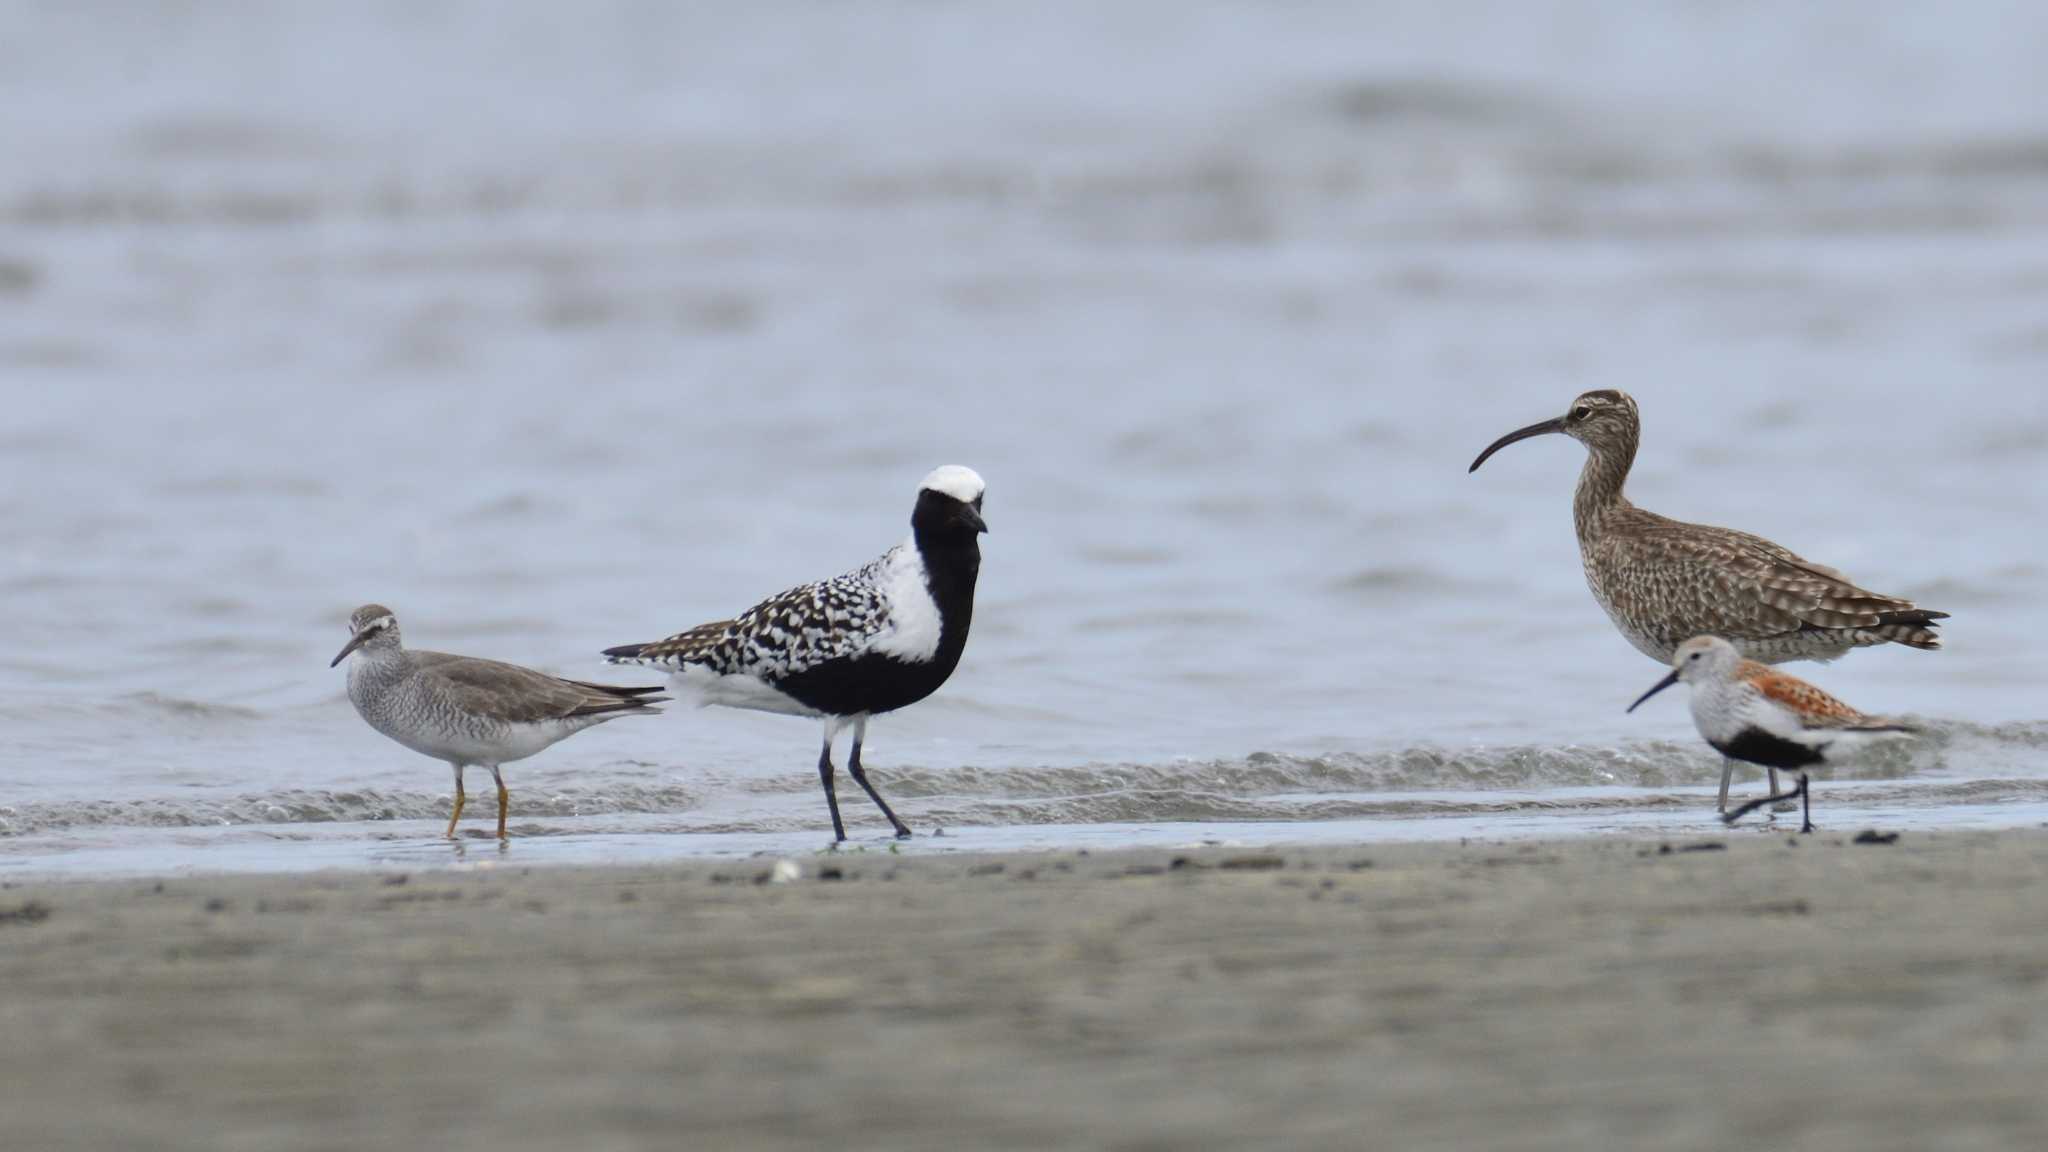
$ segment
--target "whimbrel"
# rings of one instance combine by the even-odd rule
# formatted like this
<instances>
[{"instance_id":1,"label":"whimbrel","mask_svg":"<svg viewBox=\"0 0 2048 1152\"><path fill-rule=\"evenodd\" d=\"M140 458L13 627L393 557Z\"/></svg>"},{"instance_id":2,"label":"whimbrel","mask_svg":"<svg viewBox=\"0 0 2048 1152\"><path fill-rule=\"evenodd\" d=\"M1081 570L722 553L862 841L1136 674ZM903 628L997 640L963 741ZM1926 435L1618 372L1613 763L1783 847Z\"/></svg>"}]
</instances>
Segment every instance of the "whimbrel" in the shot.
<instances>
[{"instance_id":1,"label":"whimbrel","mask_svg":"<svg viewBox=\"0 0 2048 1152\"><path fill-rule=\"evenodd\" d=\"M869 718L922 700L945 682L957 666L967 641L980 562L978 535L988 530L981 514L985 486L980 476L966 467L946 466L929 473L921 484L911 520L911 538L855 572L780 593L732 619L704 624L659 641L611 648L603 653L614 662L658 666L670 670L681 694L707 704L822 718L825 727L818 769L837 841L846 840L836 795L831 745L842 728L853 727L847 772L884 814L899 839L912 835L868 780L859 758Z\"/></svg>"},{"instance_id":2,"label":"whimbrel","mask_svg":"<svg viewBox=\"0 0 2048 1152\"><path fill-rule=\"evenodd\" d=\"M1703 635L1683 642L1674 653L1671 672L1629 706L1630 711L1676 682L1691 686L1691 713L1699 733L1727 758L1720 786L1720 807L1728 824L1758 807L1795 797L1803 800L1803 832L1811 832L1809 785L1804 768L1830 761L1835 755L1869 739L1918 731L1914 726L1898 720L1863 714L1806 682L1743 657L1727 640ZM1727 793L1735 759L1761 765L1772 771L1772 794L1728 812ZM1777 769L1801 769L1799 786L1791 793L1779 794L1775 774Z\"/></svg>"},{"instance_id":3,"label":"whimbrel","mask_svg":"<svg viewBox=\"0 0 2048 1152\"><path fill-rule=\"evenodd\" d=\"M445 836L452 839L465 802L463 768L480 765L491 772L499 794L497 836L505 839L509 797L500 772L502 764L524 759L579 731L624 715L658 714L652 705L666 700L659 687L624 687L567 680L498 661L404 648L395 614L378 604L360 606L351 617L351 638L330 666L355 655L348 674L348 696L359 714L376 730L410 749L451 764L455 785L453 809Z\"/></svg>"},{"instance_id":4,"label":"whimbrel","mask_svg":"<svg viewBox=\"0 0 2048 1152\"><path fill-rule=\"evenodd\" d=\"M1573 500L1574 523L1588 585L1614 624L1640 652L1666 663L1681 642L1696 635L1717 635L1734 643L1746 657L1767 663L1807 659L1829 661L1853 648L1892 642L1926 650L1940 647L1934 624L1948 614L1916 607L1910 600L1866 591L1837 571L1806 560L1778 545L1748 533L1672 520L1633 506L1623 492L1639 443L1639 417L1636 402L1621 390L1599 390L1581 394L1564 415L1511 432L1484 449L1467 471L1474 471L1506 444L1557 432L1583 443L1588 453Z\"/></svg>"}]
</instances>

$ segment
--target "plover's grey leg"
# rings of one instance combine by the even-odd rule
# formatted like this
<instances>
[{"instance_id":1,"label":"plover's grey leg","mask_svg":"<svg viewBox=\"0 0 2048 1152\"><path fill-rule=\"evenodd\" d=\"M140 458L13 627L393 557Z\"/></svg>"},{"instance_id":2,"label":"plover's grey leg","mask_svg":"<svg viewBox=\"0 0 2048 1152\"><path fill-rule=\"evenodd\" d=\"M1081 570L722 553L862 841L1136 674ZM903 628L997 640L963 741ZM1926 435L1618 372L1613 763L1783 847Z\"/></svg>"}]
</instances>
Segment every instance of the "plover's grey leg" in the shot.
<instances>
[{"instance_id":1,"label":"plover's grey leg","mask_svg":"<svg viewBox=\"0 0 2048 1152\"><path fill-rule=\"evenodd\" d=\"M452 764L455 792L452 812L444 837L451 840L455 838L457 825L465 804L465 796L463 784L463 776L464 766L459 763Z\"/></svg>"},{"instance_id":2,"label":"plover's grey leg","mask_svg":"<svg viewBox=\"0 0 2048 1152\"><path fill-rule=\"evenodd\" d=\"M488 767L496 784L498 797L498 816L497 835L500 840L507 839L507 817L509 805L509 794L502 780L499 765L489 765Z\"/></svg>"},{"instance_id":3,"label":"plover's grey leg","mask_svg":"<svg viewBox=\"0 0 2048 1152\"><path fill-rule=\"evenodd\" d=\"M828 728L823 744L818 765L818 769L823 789L827 799L835 835L835 844L846 840L840 813L837 804L833 765L831 759L831 743L832 731Z\"/></svg>"},{"instance_id":4,"label":"plover's grey leg","mask_svg":"<svg viewBox=\"0 0 2048 1152\"><path fill-rule=\"evenodd\" d=\"M860 762L860 755L867 719L863 716L854 721L854 731L849 760L849 774L862 788L890 822L897 838L906 840L912 836L912 830L901 821L868 780Z\"/></svg>"}]
</instances>

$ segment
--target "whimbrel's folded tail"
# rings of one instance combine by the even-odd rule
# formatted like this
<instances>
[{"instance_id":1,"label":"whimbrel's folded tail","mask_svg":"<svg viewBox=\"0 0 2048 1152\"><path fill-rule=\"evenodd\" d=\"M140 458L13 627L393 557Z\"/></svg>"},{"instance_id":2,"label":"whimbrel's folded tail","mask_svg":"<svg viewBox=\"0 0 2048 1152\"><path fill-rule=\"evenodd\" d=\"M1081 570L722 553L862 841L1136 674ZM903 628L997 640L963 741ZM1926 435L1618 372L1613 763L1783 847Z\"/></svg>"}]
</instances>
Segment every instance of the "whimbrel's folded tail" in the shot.
<instances>
[{"instance_id":1,"label":"whimbrel's folded tail","mask_svg":"<svg viewBox=\"0 0 2048 1152\"><path fill-rule=\"evenodd\" d=\"M1948 613L1917 608L1883 613L1878 624L1865 630L1885 641L1893 642L1924 650L1938 650L1942 644L1937 633L1938 621L1948 618Z\"/></svg>"}]
</instances>

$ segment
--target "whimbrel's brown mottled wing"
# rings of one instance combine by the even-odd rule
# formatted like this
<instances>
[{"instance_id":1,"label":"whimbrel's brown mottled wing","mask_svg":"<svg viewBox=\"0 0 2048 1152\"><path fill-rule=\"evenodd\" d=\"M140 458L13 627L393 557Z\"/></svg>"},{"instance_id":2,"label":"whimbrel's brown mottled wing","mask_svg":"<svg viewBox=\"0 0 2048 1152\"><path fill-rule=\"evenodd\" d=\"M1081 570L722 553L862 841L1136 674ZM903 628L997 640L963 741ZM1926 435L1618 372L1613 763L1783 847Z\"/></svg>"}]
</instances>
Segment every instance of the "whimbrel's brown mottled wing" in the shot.
<instances>
[{"instance_id":1,"label":"whimbrel's brown mottled wing","mask_svg":"<svg viewBox=\"0 0 2048 1152\"><path fill-rule=\"evenodd\" d=\"M1601 583L1616 612L1655 632L1659 622L1673 622L1672 635L1656 637L1672 647L1695 634L1715 634L1745 646L1812 633L1834 634L1846 644L1902 643L1921 648L1938 648L1939 640L1929 625L1947 614L1917 608L1911 601L1869 592L1832 569L1812 563L1765 539L1737 531L1686 523L1631 508L1598 540L1588 575Z\"/></svg>"},{"instance_id":2,"label":"whimbrel's brown mottled wing","mask_svg":"<svg viewBox=\"0 0 2048 1152\"><path fill-rule=\"evenodd\" d=\"M466 711L513 723L533 723L647 709L665 698L652 695L658 688L612 687L565 680L517 665L478 658L420 651L414 653L419 674L432 678L445 698Z\"/></svg>"}]
</instances>

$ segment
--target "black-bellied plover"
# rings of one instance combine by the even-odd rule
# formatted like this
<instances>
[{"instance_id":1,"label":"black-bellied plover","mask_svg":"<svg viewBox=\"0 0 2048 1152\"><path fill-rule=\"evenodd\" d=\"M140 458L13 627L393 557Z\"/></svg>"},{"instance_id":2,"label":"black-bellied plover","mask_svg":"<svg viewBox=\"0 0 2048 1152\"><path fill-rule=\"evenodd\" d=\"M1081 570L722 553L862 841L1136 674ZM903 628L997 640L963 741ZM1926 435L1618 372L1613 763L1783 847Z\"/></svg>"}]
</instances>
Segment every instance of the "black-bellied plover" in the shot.
<instances>
[{"instance_id":1,"label":"black-bellied plover","mask_svg":"<svg viewBox=\"0 0 2048 1152\"><path fill-rule=\"evenodd\" d=\"M1797 796L1803 803L1803 832L1811 832L1809 784L1805 768L1830 761L1838 754L1866 741L1918 731L1903 721L1861 713L1806 682L1742 656L1730 642L1715 636L1699 636L1679 644L1672 661L1673 671L1630 705L1629 711L1676 682L1691 686L1691 713L1700 735L1727 758L1721 782L1720 807L1729 824L1755 808ZM1729 812L1725 803L1735 760L1757 764L1773 771L1771 794ZM1790 793L1779 794L1775 773L1779 769L1801 769L1799 785Z\"/></svg>"},{"instance_id":2,"label":"black-bellied plover","mask_svg":"<svg viewBox=\"0 0 2048 1152\"><path fill-rule=\"evenodd\" d=\"M1835 570L1808 561L1774 543L1743 532L1676 521L1636 508L1623 493L1639 443L1639 419L1636 401L1621 391L1599 390L1580 395L1564 415L1511 432L1486 448L1467 471L1475 471L1504 445L1557 432L1581 442L1589 453L1572 502L1584 573L1596 599L1629 642L1651 658L1667 663L1678 645L1694 635L1716 635L1735 643L1748 658L1770 663L1807 659L1829 661L1853 648L1893 642L1928 650L1941 646L1934 625L1948 614L1919 608L1907 599L1868 592Z\"/></svg>"},{"instance_id":3,"label":"black-bellied plover","mask_svg":"<svg viewBox=\"0 0 2048 1152\"><path fill-rule=\"evenodd\" d=\"M780 593L732 619L707 623L657 642L612 647L603 653L613 662L657 666L670 670L681 695L699 703L823 718L824 738L818 768L837 841L846 839L837 801L831 748L838 733L849 725L853 731L847 772L881 810L899 838L912 835L869 781L859 759L869 718L922 700L947 681L960 659L968 637L980 560L978 535L988 530L981 514L985 486L980 476L964 466L944 466L923 478L911 519L911 538L855 572Z\"/></svg>"},{"instance_id":4,"label":"black-bellied plover","mask_svg":"<svg viewBox=\"0 0 2048 1152\"><path fill-rule=\"evenodd\" d=\"M446 836L452 839L465 802L463 775L465 766L482 766L492 773L499 797L497 836L504 839L510 798L499 769L502 764L524 759L581 730L625 715L658 714L652 705L666 700L660 687L626 687L571 681L499 661L404 648L395 614L383 606L372 604L355 609L350 621L351 638L330 666L354 655L348 674L348 694L356 710L374 729L409 748L450 764L454 774L454 802Z\"/></svg>"}]
</instances>

